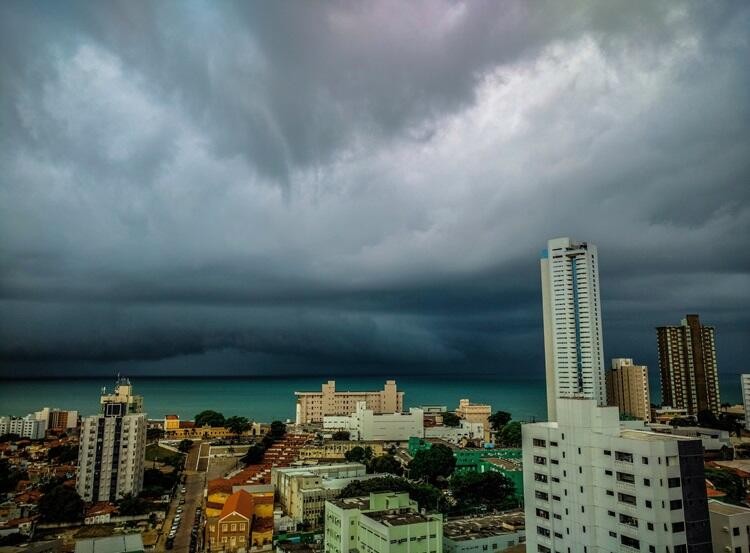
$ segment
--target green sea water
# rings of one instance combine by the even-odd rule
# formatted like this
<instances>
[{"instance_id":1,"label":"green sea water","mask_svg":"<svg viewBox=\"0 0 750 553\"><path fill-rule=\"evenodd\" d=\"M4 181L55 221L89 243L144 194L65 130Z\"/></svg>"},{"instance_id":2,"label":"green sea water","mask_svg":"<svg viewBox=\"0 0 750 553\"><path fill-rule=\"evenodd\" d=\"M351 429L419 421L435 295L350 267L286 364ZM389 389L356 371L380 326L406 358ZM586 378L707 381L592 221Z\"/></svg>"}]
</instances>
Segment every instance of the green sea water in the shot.
<instances>
[{"instance_id":1,"label":"green sea water","mask_svg":"<svg viewBox=\"0 0 750 553\"><path fill-rule=\"evenodd\" d=\"M160 418L167 414L177 414L184 419L190 419L204 409L218 410L228 416L239 415L258 421L295 419L295 390L319 390L326 376L301 377L131 378L137 393L144 396L146 410L150 418ZM467 398L476 403L489 403L493 409L509 411L517 421L546 420L545 384L542 378L512 378L496 375L467 375L458 379L434 376L404 376L396 378L399 389L405 392L405 406L442 405L454 410L460 398ZM99 393L103 386L112 387L113 378L106 377L94 379L0 380L0 415L23 415L46 406L78 410L81 415L97 413ZM352 377L335 377L338 390L369 390L382 388L386 378L381 376ZM720 376L722 402L739 403L741 396L738 374ZM651 384L653 402L659 402L658 381Z\"/></svg>"}]
</instances>

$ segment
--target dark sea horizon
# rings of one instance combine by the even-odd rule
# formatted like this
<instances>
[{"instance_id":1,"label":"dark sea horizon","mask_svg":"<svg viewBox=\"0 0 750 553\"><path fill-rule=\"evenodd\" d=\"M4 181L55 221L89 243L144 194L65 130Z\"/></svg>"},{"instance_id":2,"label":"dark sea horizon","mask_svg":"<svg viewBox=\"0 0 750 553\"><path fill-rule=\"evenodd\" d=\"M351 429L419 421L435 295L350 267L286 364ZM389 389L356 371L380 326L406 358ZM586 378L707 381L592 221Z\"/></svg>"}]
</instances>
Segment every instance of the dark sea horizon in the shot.
<instances>
[{"instance_id":1,"label":"dark sea horizon","mask_svg":"<svg viewBox=\"0 0 750 553\"><path fill-rule=\"evenodd\" d=\"M528 378L491 374L458 376L429 375L407 375L392 377L379 375L357 376L236 376L132 377L131 381L137 394L144 396L145 409L149 418L159 419L168 414L177 414L183 419L191 419L202 410L213 409L227 416L237 415L258 421L295 419L295 391L317 391L326 380L335 380L339 391L381 389L386 379L395 379L400 390L405 392L405 408L423 405L443 405L450 409L456 408L460 399L467 398L476 403L489 403L493 410L510 411L516 421L546 420L545 382L541 376ZM101 387L113 388L114 380L110 375L99 377L86 377L15 379L0 379L0 415L21 416L47 406L79 411L82 416L97 413ZM741 402L740 375L720 374L721 401L735 404ZM658 375L655 382L651 374L652 402L658 403L660 399Z\"/></svg>"}]
</instances>

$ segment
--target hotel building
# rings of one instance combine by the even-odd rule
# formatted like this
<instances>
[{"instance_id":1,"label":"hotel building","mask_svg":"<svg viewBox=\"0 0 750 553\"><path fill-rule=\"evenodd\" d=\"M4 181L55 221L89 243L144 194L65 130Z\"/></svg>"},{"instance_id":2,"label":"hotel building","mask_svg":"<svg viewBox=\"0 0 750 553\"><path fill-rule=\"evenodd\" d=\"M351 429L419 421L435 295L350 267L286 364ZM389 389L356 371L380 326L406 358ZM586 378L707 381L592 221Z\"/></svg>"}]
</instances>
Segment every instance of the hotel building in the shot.
<instances>
[{"instance_id":1,"label":"hotel building","mask_svg":"<svg viewBox=\"0 0 750 553\"><path fill-rule=\"evenodd\" d=\"M144 473L147 417L142 412L143 403L142 396L133 396L130 382L120 378L113 394L108 394L103 389L101 400L102 414L84 417L81 424L77 482L76 488L80 496L87 502L114 501L128 494L136 495L142 490Z\"/></svg>"},{"instance_id":2,"label":"hotel building","mask_svg":"<svg viewBox=\"0 0 750 553\"><path fill-rule=\"evenodd\" d=\"M709 410L718 416L720 409L720 401L715 343L715 332L713 327L702 326L698 314L691 314L681 321L681 326L657 326L658 351L663 404L673 407L687 409L689 415L697 415L700 411Z\"/></svg>"},{"instance_id":3,"label":"hotel building","mask_svg":"<svg viewBox=\"0 0 750 553\"><path fill-rule=\"evenodd\" d=\"M377 413L397 413L403 411L403 400L404 392L397 391L397 386L394 380L387 380L382 391L348 391L342 392L336 391L336 382L331 380L323 384L320 392L294 392L297 398L296 409L296 424L323 423L323 416L346 415L354 414L358 402L365 401L367 408Z\"/></svg>"},{"instance_id":4,"label":"hotel building","mask_svg":"<svg viewBox=\"0 0 750 553\"><path fill-rule=\"evenodd\" d=\"M597 248L588 242L576 242L568 238L557 238L549 241L540 261L542 288L545 359L548 408L548 421L556 420L556 399L560 397L582 397L594 399L600 405L606 405L606 399Z\"/></svg>"},{"instance_id":5,"label":"hotel building","mask_svg":"<svg viewBox=\"0 0 750 553\"><path fill-rule=\"evenodd\" d=\"M618 406L621 414L626 414L639 420L651 421L651 408L647 367L642 365L634 365L632 359L616 358L612 360L612 367L606 376L608 406Z\"/></svg>"},{"instance_id":6,"label":"hotel building","mask_svg":"<svg viewBox=\"0 0 750 553\"><path fill-rule=\"evenodd\" d=\"M460 399L458 408L456 410L456 415L470 423L481 423L483 426L485 443L490 441L490 427L489 418L492 413L492 409L491 405L485 404L472 404L469 399Z\"/></svg>"}]
</instances>

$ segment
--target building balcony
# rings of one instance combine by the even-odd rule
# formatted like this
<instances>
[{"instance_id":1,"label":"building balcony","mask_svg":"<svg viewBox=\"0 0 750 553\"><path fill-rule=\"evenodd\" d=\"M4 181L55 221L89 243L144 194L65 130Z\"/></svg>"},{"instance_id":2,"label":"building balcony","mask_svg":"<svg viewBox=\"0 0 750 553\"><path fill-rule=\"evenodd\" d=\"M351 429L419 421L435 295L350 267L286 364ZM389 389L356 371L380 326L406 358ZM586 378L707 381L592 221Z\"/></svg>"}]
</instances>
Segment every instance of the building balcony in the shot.
<instances>
[{"instance_id":1,"label":"building balcony","mask_svg":"<svg viewBox=\"0 0 750 553\"><path fill-rule=\"evenodd\" d=\"M632 492L631 493L635 491L636 487L635 483L630 483L622 481L617 481L616 484L616 489L623 491L630 492Z\"/></svg>"}]
</instances>

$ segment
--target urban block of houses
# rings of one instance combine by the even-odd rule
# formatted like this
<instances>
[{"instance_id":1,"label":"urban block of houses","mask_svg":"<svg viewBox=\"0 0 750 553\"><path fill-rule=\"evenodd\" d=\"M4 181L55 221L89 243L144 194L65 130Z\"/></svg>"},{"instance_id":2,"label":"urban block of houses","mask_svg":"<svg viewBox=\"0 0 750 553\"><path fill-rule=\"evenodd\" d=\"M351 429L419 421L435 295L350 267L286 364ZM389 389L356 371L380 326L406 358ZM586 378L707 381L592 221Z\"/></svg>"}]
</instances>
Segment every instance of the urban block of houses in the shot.
<instances>
[{"instance_id":1,"label":"urban block of houses","mask_svg":"<svg viewBox=\"0 0 750 553\"><path fill-rule=\"evenodd\" d=\"M416 502L410 499L407 493L385 493L372 493L367 497L348 498L328 501L325 506L325 553L347 553L354 551L365 553L443 553L443 522L441 514L424 514L420 513Z\"/></svg>"}]
</instances>

